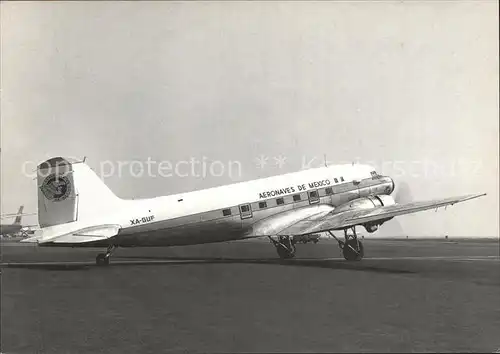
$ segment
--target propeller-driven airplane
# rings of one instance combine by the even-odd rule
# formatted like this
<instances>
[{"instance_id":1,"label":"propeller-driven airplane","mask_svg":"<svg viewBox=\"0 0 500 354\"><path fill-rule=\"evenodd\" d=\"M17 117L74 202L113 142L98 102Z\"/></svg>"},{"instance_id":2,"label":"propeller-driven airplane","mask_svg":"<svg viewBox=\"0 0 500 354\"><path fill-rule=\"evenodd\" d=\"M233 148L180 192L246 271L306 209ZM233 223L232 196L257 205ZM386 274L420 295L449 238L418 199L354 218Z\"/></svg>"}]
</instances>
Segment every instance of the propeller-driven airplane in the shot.
<instances>
[{"instance_id":1,"label":"propeller-driven airplane","mask_svg":"<svg viewBox=\"0 0 500 354\"><path fill-rule=\"evenodd\" d=\"M0 234L3 235L14 234L20 232L22 228L21 222L24 206L21 205L17 214L9 214L3 215L3 217L7 217L16 216L14 222L11 224L0 224Z\"/></svg>"},{"instance_id":2,"label":"propeller-driven airplane","mask_svg":"<svg viewBox=\"0 0 500 354\"><path fill-rule=\"evenodd\" d=\"M15 221L11 224L0 224L0 235L11 235L20 233L24 236L28 236L28 230L25 229L34 226L32 225L21 225L22 216L27 215L31 215L34 213L23 213L24 207L22 204L19 208L18 213L5 214L0 217L5 218L9 218L15 216Z\"/></svg>"},{"instance_id":3,"label":"propeller-driven airplane","mask_svg":"<svg viewBox=\"0 0 500 354\"><path fill-rule=\"evenodd\" d=\"M85 162L59 157L54 157L40 164L37 169L38 197L38 221L41 229L36 231L34 236L22 242L37 242L39 246L91 247L107 247L107 251L96 256L96 265L108 265L112 253L117 247L164 246L190 245L237 240L260 237L268 237L274 245L280 258L293 258L296 252L294 237L327 232L336 239L347 261L361 260L364 255L363 245L356 235L356 226L363 226L368 233L373 233L384 223L397 216L451 205L486 195L476 194L427 201L400 203L391 196L397 186L389 176L381 176L372 166L360 164L325 166L277 176L184 193L147 199L126 200L117 197ZM333 231L344 231L344 240L337 238Z\"/></svg>"}]
</instances>

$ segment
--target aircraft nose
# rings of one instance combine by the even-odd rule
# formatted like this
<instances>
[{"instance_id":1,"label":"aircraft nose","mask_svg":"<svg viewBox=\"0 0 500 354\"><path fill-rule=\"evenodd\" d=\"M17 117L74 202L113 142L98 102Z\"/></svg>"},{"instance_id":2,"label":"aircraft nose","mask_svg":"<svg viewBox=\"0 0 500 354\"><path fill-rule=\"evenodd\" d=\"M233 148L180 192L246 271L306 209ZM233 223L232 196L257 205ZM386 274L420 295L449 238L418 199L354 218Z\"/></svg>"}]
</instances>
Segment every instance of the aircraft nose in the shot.
<instances>
[{"instance_id":1,"label":"aircraft nose","mask_svg":"<svg viewBox=\"0 0 500 354\"><path fill-rule=\"evenodd\" d=\"M389 177L389 179L391 182L391 189L389 194L393 193L395 189L395 183L393 179Z\"/></svg>"}]
</instances>

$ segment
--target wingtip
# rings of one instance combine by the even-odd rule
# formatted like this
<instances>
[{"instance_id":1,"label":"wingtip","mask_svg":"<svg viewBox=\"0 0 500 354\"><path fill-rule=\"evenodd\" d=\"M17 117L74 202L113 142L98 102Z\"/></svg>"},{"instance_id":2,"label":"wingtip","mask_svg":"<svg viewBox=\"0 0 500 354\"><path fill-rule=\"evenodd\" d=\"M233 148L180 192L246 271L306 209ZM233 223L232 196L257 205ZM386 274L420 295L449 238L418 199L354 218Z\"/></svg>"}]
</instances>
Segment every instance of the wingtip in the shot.
<instances>
[{"instance_id":1,"label":"wingtip","mask_svg":"<svg viewBox=\"0 0 500 354\"><path fill-rule=\"evenodd\" d=\"M465 200L468 200L482 197L487 195L487 193L483 193L479 194L472 194L466 197Z\"/></svg>"}]
</instances>

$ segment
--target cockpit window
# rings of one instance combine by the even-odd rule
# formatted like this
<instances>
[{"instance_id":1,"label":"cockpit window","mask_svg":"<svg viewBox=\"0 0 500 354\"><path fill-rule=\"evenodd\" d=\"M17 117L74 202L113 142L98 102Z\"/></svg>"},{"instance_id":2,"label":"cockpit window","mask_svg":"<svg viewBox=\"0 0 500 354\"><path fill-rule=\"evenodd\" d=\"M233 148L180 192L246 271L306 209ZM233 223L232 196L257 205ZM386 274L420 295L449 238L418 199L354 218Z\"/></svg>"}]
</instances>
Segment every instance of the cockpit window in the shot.
<instances>
[{"instance_id":1,"label":"cockpit window","mask_svg":"<svg viewBox=\"0 0 500 354\"><path fill-rule=\"evenodd\" d=\"M376 171L372 171L371 173L372 179L376 179L381 177Z\"/></svg>"}]
</instances>

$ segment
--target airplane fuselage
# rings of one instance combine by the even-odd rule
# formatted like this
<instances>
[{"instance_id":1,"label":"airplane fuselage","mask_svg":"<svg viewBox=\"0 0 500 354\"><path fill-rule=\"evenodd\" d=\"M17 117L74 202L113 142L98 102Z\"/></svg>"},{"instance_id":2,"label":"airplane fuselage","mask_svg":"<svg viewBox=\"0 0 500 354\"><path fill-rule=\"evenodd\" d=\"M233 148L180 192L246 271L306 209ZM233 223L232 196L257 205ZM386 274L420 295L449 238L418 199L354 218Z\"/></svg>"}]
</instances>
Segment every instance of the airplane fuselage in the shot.
<instances>
[{"instance_id":1,"label":"airplane fuselage","mask_svg":"<svg viewBox=\"0 0 500 354\"><path fill-rule=\"evenodd\" d=\"M0 225L0 234L3 235L14 234L19 232L22 230L22 226L20 225L12 224L2 225L4 224Z\"/></svg>"},{"instance_id":2,"label":"airplane fuselage","mask_svg":"<svg viewBox=\"0 0 500 354\"><path fill-rule=\"evenodd\" d=\"M394 184L391 178L377 175L369 165L338 165L313 169L181 194L142 200L122 200L109 212L97 211L108 221L120 225L120 230L113 243L120 247L149 246L175 246L230 241L259 236L271 236L281 219L288 224L295 219L299 220L318 213L332 211L337 207L359 198L384 194L389 195L394 189ZM85 246L105 246L102 242L92 242Z\"/></svg>"}]
</instances>

